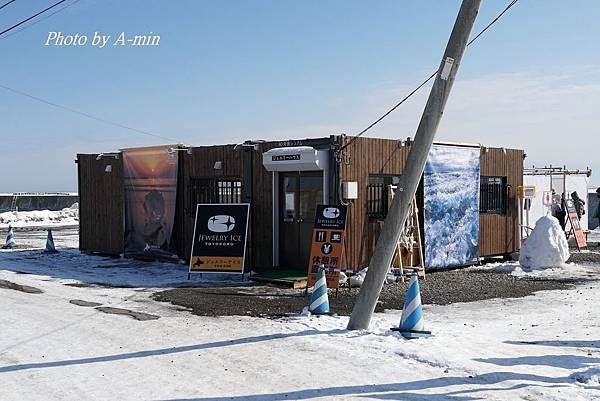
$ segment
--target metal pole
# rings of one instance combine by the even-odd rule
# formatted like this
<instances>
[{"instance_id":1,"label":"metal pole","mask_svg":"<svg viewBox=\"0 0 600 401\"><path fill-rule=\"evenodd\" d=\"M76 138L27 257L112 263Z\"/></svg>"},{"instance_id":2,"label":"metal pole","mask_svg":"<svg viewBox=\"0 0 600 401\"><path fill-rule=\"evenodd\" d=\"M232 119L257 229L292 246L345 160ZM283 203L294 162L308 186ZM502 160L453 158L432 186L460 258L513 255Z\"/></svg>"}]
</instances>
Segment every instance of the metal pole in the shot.
<instances>
[{"instance_id":1,"label":"metal pole","mask_svg":"<svg viewBox=\"0 0 600 401\"><path fill-rule=\"evenodd\" d=\"M438 126L457 71L479 8L481 0L463 0L426 105L407 159L406 165L386 219L364 281L362 285L348 325L348 330L367 329L373 313L387 273L392 261L396 244L406 221L410 204L415 194Z\"/></svg>"}]
</instances>

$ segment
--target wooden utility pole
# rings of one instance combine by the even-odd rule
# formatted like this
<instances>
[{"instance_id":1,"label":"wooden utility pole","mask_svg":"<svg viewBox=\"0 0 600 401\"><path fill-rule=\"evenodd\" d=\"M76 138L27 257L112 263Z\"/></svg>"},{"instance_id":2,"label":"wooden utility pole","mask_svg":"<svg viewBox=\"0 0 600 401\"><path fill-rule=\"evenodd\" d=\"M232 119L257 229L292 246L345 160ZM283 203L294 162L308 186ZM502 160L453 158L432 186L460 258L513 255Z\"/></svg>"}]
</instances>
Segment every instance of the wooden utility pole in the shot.
<instances>
[{"instance_id":1,"label":"wooden utility pole","mask_svg":"<svg viewBox=\"0 0 600 401\"><path fill-rule=\"evenodd\" d=\"M478 12L481 0L463 0L426 105L407 159L406 166L402 175L393 201L391 205L375 250L370 262L368 271L362 285L348 325L349 330L367 329L378 299L387 273L394 255L394 251L406 221L411 201L415 194L448 97L471 31Z\"/></svg>"}]
</instances>

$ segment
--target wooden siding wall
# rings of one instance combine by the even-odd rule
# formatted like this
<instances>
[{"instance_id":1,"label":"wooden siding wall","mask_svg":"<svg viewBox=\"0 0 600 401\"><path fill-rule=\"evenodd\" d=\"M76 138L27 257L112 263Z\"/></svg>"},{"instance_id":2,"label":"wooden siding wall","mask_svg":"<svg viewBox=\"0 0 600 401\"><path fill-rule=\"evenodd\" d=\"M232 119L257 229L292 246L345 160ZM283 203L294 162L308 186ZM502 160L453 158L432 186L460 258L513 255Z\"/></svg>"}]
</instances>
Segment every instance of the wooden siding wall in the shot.
<instances>
[{"instance_id":1,"label":"wooden siding wall","mask_svg":"<svg viewBox=\"0 0 600 401\"><path fill-rule=\"evenodd\" d=\"M122 158L115 159L114 157L106 156L96 160L97 154L77 154L78 170L79 208L79 234L80 238L79 247L82 251L89 252L118 255L123 253L124 246L123 229L124 220L123 211L123 165ZM105 171L107 165L111 165L112 172Z\"/></svg>"},{"instance_id":2,"label":"wooden siding wall","mask_svg":"<svg viewBox=\"0 0 600 401\"><path fill-rule=\"evenodd\" d=\"M244 174L251 174L253 178L251 220L251 235L252 265L256 270L270 269L273 265L273 173L266 170L263 165L262 160L262 154L267 151L276 147L299 146L314 146L320 149L326 149L330 144L330 138L317 138L319 139L298 140L279 142L270 142L260 143L257 149L252 151L252 171L248 172L244 171Z\"/></svg>"},{"instance_id":3,"label":"wooden siding wall","mask_svg":"<svg viewBox=\"0 0 600 401\"><path fill-rule=\"evenodd\" d=\"M508 187L508 206L506 215L492 214L480 214L480 256L489 256L509 254L520 249L519 236L519 205L517 193L518 187L523 184L523 162L524 150L493 148L482 148L481 157L481 176L506 176Z\"/></svg>"},{"instance_id":4,"label":"wooden siding wall","mask_svg":"<svg viewBox=\"0 0 600 401\"><path fill-rule=\"evenodd\" d=\"M250 195L252 199L249 252L248 257L252 267L263 268L272 266L273 229L272 218L272 174L262 166L262 153L281 144L276 142L261 143L256 150L251 151L252 171L244 171L244 148L233 149L233 145L194 147L191 155L180 151L178 202L174 234L177 250L180 256L187 260L190 254L195 211L195 205L190 204L189 193L190 177L219 177L243 180L244 175L252 175L252 193L248 195L249 188L243 187L243 197ZM96 161L96 155L81 155L78 159L80 206L80 250L85 251L112 254L123 254L123 169L122 158L104 157ZM398 140L367 138L357 138L346 150L346 156L339 167L341 179L345 181L357 181L359 186L359 198L349 207L347 255L349 267L367 267L382 226L382 220L368 219L367 194L368 178L370 174L383 174L398 175L402 173L410 147L401 147ZM480 218L480 255L488 256L510 253L519 249L517 187L522 184L523 150L488 148L481 151L481 176L507 176L509 186L509 206L507 216L482 214ZM223 170L214 170L214 163L218 160L223 162ZM106 164L112 164L112 173L105 173Z\"/></svg>"},{"instance_id":5,"label":"wooden siding wall","mask_svg":"<svg viewBox=\"0 0 600 401\"><path fill-rule=\"evenodd\" d=\"M257 268L268 268L273 266L273 192L272 187L273 173L266 170L262 163L262 153L278 146L274 143L265 143L260 145L259 149L253 152L252 159L253 188L252 199L252 221L253 225L252 234L253 239L252 243L253 261L253 266Z\"/></svg>"},{"instance_id":6,"label":"wooden siding wall","mask_svg":"<svg viewBox=\"0 0 600 401\"><path fill-rule=\"evenodd\" d=\"M381 220L369 219L368 215L367 194L368 178L370 174L401 174L403 170L408 155L409 147L401 147L398 140L370 138L357 138L345 149L347 154L340 168L342 181L358 181L358 199L348 208L348 226L346 250L348 259L348 264L351 268L367 266L373 251L383 223ZM349 136L345 142L347 143L353 139Z\"/></svg>"},{"instance_id":7,"label":"wooden siding wall","mask_svg":"<svg viewBox=\"0 0 600 401\"><path fill-rule=\"evenodd\" d=\"M179 203L180 209L179 218L176 218L176 223L174 229L179 231L182 241L179 241L178 248L179 256L187 261L191 253L191 246L193 234L196 205L191 205L189 195L190 177L201 177L205 178L214 177L221 177L225 179L237 179L242 180L243 166L243 152L241 148L234 151L234 145L221 145L217 146L196 147L192 149L191 155L184 151L180 152L180 162L183 166L180 169L179 185L181 189L179 193L180 197ZM215 161L223 161L222 170L214 170Z\"/></svg>"},{"instance_id":8,"label":"wooden siding wall","mask_svg":"<svg viewBox=\"0 0 600 401\"><path fill-rule=\"evenodd\" d=\"M192 148L192 156L182 152L184 173L182 178L183 194L184 199L182 207L184 211L183 226L184 238L182 252L183 258L188 259L190 254L194 219L187 211L195 206L188 203L189 180L190 176L209 177L238 178L243 181L245 175L252 175L252 188L242 187L243 199L249 195L252 199L249 228L249 242L247 250L247 257L251 268L269 268L273 265L272 251L273 246L272 201L272 173L267 171L262 165L262 153L279 146L278 142L260 143L257 150L245 150L251 152L252 171L244 171L244 147L233 150L233 145ZM213 168L215 160L223 160L223 170L216 172ZM252 193L248 193L251 189Z\"/></svg>"},{"instance_id":9,"label":"wooden siding wall","mask_svg":"<svg viewBox=\"0 0 600 401\"><path fill-rule=\"evenodd\" d=\"M383 224L382 220L368 218L367 194L368 176L374 174L402 174L410 147L400 147L398 140L371 138L358 138L347 149L347 155L341 166L341 179L345 181L357 181L359 189L358 199L349 207L348 224L348 239L347 250L349 267L366 267L369 262ZM481 152L481 176L491 175L506 176L509 186L509 207L506 215L480 214L480 256L486 256L509 254L519 249L518 232L518 201L516 196L517 186L522 185L523 167L523 150L487 148ZM346 143L353 139L348 137Z\"/></svg>"}]
</instances>

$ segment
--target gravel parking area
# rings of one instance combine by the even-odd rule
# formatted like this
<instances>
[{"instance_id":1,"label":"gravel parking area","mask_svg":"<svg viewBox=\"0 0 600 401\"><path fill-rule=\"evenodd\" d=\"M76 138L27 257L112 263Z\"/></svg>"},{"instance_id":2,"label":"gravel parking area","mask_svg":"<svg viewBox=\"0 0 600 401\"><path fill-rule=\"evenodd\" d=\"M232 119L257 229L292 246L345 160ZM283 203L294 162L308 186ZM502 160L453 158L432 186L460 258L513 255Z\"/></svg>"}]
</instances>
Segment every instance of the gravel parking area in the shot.
<instances>
[{"instance_id":1,"label":"gravel parking area","mask_svg":"<svg viewBox=\"0 0 600 401\"><path fill-rule=\"evenodd\" d=\"M590 264L588 263L600 264L600 246L597 242L595 243L588 243L588 248L581 252L571 248L571 257L568 262L583 264L583 263Z\"/></svg>"},{"instance_id":2,"label":"gravel parking area","mask_svg":"<svg viewBox=\"0 0 600 401\"><path fill-rule=\"evenodd\" d=\"M195 314L205 316L225 316L238 315L276 317L301 311L308 303L308 299L303 290L295 290L256 284L242 287L214 288L178 288L154 293L153 298L159 301L168 302L189 309ZM524 278L517 278L505 273L478 271L460 269L430 273L421 283L421 295L423 304L447 304L459 302L469 302L493 298L504 298L523 297L542 290L558 290L570 288L573 284L573 280L559 280ZM402 309L408 283L397 282L384 286L376 312L382 312L386 309ZM349 315L354 305L359 288L350 289L344 288L330 294L330 306L332 311L341 315Z\"/></svg>"}]
</instances>

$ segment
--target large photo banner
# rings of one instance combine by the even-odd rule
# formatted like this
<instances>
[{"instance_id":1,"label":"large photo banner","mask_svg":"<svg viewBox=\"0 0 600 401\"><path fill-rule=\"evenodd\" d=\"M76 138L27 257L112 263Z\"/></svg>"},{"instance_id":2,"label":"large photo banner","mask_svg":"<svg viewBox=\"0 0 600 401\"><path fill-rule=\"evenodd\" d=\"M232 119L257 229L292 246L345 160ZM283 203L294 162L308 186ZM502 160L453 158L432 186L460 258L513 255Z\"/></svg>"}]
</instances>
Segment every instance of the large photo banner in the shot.
<instances>
[{"instance_id":1,"label":"large photo banner","mask_svg":"<svg viewBox=\"0 0 600 401\"><path fill-rule=\"evenodd\" d=\"M164 259L178 259L173 249L172 234L175 215L178 163L178 152L169 152L170 146L123 150L124 179L125 225L125 256Z\"/></svg>"},{"instance_id":2,"label":"large photo banner","mask_svg":"<svg viewBox=\"0 0 600 401\"><path fill-rule=\"evenodd\" d=\"M438 145L433 145L430 151L424 173L424 225L425 247L425 267L432 269L469 265L478 261L479 253L479 214L480 192L480 149L476 148Z\"/></svg>"}]
</instances>

